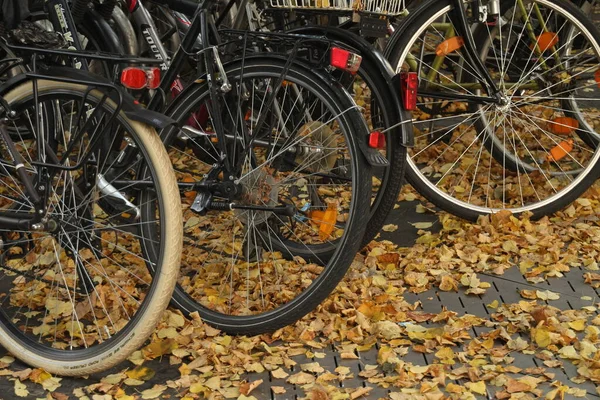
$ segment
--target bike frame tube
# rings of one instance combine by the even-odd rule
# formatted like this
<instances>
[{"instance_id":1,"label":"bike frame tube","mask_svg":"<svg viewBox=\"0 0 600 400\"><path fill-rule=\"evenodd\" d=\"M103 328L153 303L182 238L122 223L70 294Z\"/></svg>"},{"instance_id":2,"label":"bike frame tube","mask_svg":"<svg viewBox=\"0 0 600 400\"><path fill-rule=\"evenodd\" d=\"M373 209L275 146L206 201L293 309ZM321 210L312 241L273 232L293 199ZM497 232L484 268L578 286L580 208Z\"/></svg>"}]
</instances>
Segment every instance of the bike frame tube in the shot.
<instances>
[{"instance_id":1,"label":"bike frame tube","mask_svg":"<svg viewBox=\"0 0 600 400\"><path fill-rule=\"evenodd\" d=\"M55 31L60 32L67 42L70 50L83 50L83 49L73 18L66 0L45 0L46 11L47 11ZM72 65L78 69L88 70L88 65L87 60L73 57Z\"/></svg>"},{"instance_id":2,"label":"bike frame tube","mask_svg":"<svg viewBox=\"0 0 600 400\"><path fill-rule=\"evenodd\" d=\"M136 7L132 12L134 22L144 38L154 58L161 61L160 66L162 71L165 72L169 70L170 60L167 51L164 46L163 46L154 22L147 9L143 6L142 2L138 2Z\"/></svg>"}]
</instances>

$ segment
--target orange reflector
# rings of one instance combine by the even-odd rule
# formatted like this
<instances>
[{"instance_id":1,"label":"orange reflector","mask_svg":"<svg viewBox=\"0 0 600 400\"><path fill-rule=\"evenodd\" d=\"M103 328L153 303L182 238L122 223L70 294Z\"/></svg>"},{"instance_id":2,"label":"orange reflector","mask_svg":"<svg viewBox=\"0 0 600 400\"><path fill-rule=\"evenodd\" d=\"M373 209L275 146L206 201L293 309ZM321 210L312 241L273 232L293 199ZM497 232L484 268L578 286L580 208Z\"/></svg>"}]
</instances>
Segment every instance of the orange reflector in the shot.
<instances>
[{"instance_id":1,"label":"orange reflector","mask_svg":"<svg viewBox=\"0 0 600 400\"><path fill-rule=\"evenodd\" d=\"M325 211L314 211L310 212L310 217L311 221L319 226L319 236L321 240L326 240L330 236L334 229L338 214L337 209L337 205L330 203Z\"/></svg>"},{"instance_id":2,"label":"orange reflector","mask_svg":"<svg viewBox=\"0 0 600 400\"><path fill-rule=\"evenodd\" d=\"M464 45L464 39L460 36L455 36L448 39L438 45L436 49L436 56L445 56L459 49Z\"/></svg>"},{"instance_id":3,"label":"orange reflector","mask_svg":"<svg viewBox=\"0 0 600 400\"><path fill-rule=\"evenodd\" d=\"M558 35L552 32L545 32L536 38L537 43L541 51L543 52L549 49L557 44L559 39L558 40ZM529 46L533 49L533 45Z\"/></svg>"},{"instance_id":4,"label":"orange reflector","mask_svg":"<svg viewBox=\"0 0 600 400\"><path fill-rule=\"evenodd\" d=\"M597 72L596 70L595 76L595 80L599 87L600 87L600 68Z\"/></svg>"},{"instance_id":5,"label":"orange reflector","mask_svg":"<svg viewBox=\"0 0 600 400\"><path fill-rule=\"evenodd\" d=\"M250 119L252 115L252 110L248 110L245 115L244 120L246 121L250 120Z\"/></svg>"},{"instance_id":6,"label":"orange reflector","mask_svg":"<svg viewBox=\"0 0 600 400\"><path fill-rule=\"evenodd\" d=\"M547 155L547 160L551 162L554 161L558 161L565 157L569 153L573 150L573 140L569 139L569 140L560 142L557 146L550 150L550 154Z\"/></svg>"},{"instance_id":7,"label":"orange reflector","mask_svg":"<svg viewBox=\"0 0 600 400\"><path fill-rule=\"evenodd\" d=\"M549 124L549 129L551 133L558 134L563 134L563 135L572 133L572 131L579 128L579 124L577 120L569 117L559 117L552 120Z\"/></svg>"}]
</instances>

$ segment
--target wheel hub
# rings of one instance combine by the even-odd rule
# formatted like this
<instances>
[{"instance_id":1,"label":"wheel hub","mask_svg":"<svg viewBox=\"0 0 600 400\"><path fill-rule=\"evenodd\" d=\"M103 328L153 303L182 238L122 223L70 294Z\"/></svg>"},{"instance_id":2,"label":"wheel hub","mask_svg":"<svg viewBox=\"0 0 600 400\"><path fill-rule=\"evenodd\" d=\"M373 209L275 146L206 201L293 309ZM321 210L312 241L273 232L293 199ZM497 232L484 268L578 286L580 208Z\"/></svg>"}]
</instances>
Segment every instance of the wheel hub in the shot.
<instances>
[{"instance_id":1,"label":"wheel hub","mask_svg":"<svg viewBox=\"0 0 600 400\"><path fill-rule=\"evenodd\" d=\"M262 167L249 173L238 181L242 188L241 202L247 205L254 205L268 207L275 207L278 203L279 182L271 175L266 172ZM234 210L238 218L245 224L251 223L255 225L265 222L273 212L266 211L249 211L248 210Z\"/></svg>"}]
</instances>

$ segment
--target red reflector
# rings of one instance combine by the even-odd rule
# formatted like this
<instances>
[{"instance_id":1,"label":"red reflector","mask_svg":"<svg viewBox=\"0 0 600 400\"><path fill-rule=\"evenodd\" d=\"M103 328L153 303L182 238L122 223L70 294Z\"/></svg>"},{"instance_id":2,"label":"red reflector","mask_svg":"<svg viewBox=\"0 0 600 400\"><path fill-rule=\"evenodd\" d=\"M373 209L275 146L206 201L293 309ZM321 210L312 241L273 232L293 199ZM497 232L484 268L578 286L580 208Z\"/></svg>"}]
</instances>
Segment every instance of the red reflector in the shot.
<instances>
[{"instance_id":1,"label":"red reflector","mask_svg":"<svg viewBox=\"0 0 600 400\"><path fill-rule=\"evenodd\" d=\"M156 89L160 86L161 78L161 70L158 68L151 68L151 69L147 71L148 80L147 83L147 88L152 89Z\"/></svg>"},{"instance_id":2,"label":"red reflector","mask_svg":"<svg viewBox=\"0 0 600 400\"><path fill-rule=\"evenodd\" d=\"M418 80L418 76L416 72L403 72L400 77L401 85L401 90L403 106L405 110L411 111L416 109L417 98Z\"/></svg>"},{"instance_id":3,"label":"red reflector","mask_svg":"<svg viewBox=\"0 0 600 400\"><path fill-rule=\"evenodd\" d=\"M137 90L146 88L155 89L159 87L161 77L159 68L148 68L130 67L123 70L121 76L121 83L127 88Z\"/></svg>"},{"instance_id":4,"label":"red reflector","mask_svg":"<svg viewBox=\"0 0 600 400\"><path fill-rule=\"evenodd\" d=\"M127 3L128 9L130 13L134 11L137 5L138 1L139 0L127 0Z\"/></svg>"},{"instance_id":5,"label":"red reflector","mask_svg":"<svg viewBox=\"0 0 600 400\"><path fill-rule=\"evenodd\" d=\"M369 134L369 147L376 149L381 149L385 148L386 144L386 140L385 136L386 135L381 132L377 131L374 131Z\"/></svg>"},{"instance_id":6,"label":"red reflector","mask_svg":"<svg viewBox=\"0 0 600 400\"><path fill-rule=\"evenodd\" d=\"M362 57L356 54L346 50L340 48L332 47L330 54L330 65L336 68L344 70L352 73L357 72L360 67Z\"/></svg>"}]
</instances>

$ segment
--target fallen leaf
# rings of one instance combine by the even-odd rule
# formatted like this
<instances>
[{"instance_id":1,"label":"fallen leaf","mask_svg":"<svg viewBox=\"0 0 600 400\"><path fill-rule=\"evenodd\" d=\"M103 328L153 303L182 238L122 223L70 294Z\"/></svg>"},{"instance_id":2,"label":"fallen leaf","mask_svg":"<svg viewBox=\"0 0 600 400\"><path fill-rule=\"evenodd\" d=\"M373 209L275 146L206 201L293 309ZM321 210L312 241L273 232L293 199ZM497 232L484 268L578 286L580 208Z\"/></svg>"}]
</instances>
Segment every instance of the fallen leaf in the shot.
<instances>
[{"instance_id":1,"label":"fallen leaf","mask_svg":"<svg viewBox=\"0 0 600 400\"><path fill-rule=\"evenodd\" d=\"M398 225L392 224L387 224L382 227L382 230L386 232L393 232L397 230L398 229Z\"/></svg>"},{"instance_id":2,"label":"fallen leaf","mask_svg":"<svg viewBox=\"0 0 600 400\"><path fill-rule=\"evenodd\" d=\"M263 379L261 379L248 383L246 382L241 384L239 388L240 393L247 396L257 387L263 383Z\"/></svg>"},{"instance_id":3,"label":"fallen leaf","mask_svg":"<svg viewBox=\"0 0 600 400\"><path fill-rule=\"evenodd\" d=\"M26 387L20 380L16 379L14 383L14 391L16 396L19 397L26 397L30 394Z\"/></svg>"}]
</instances>

